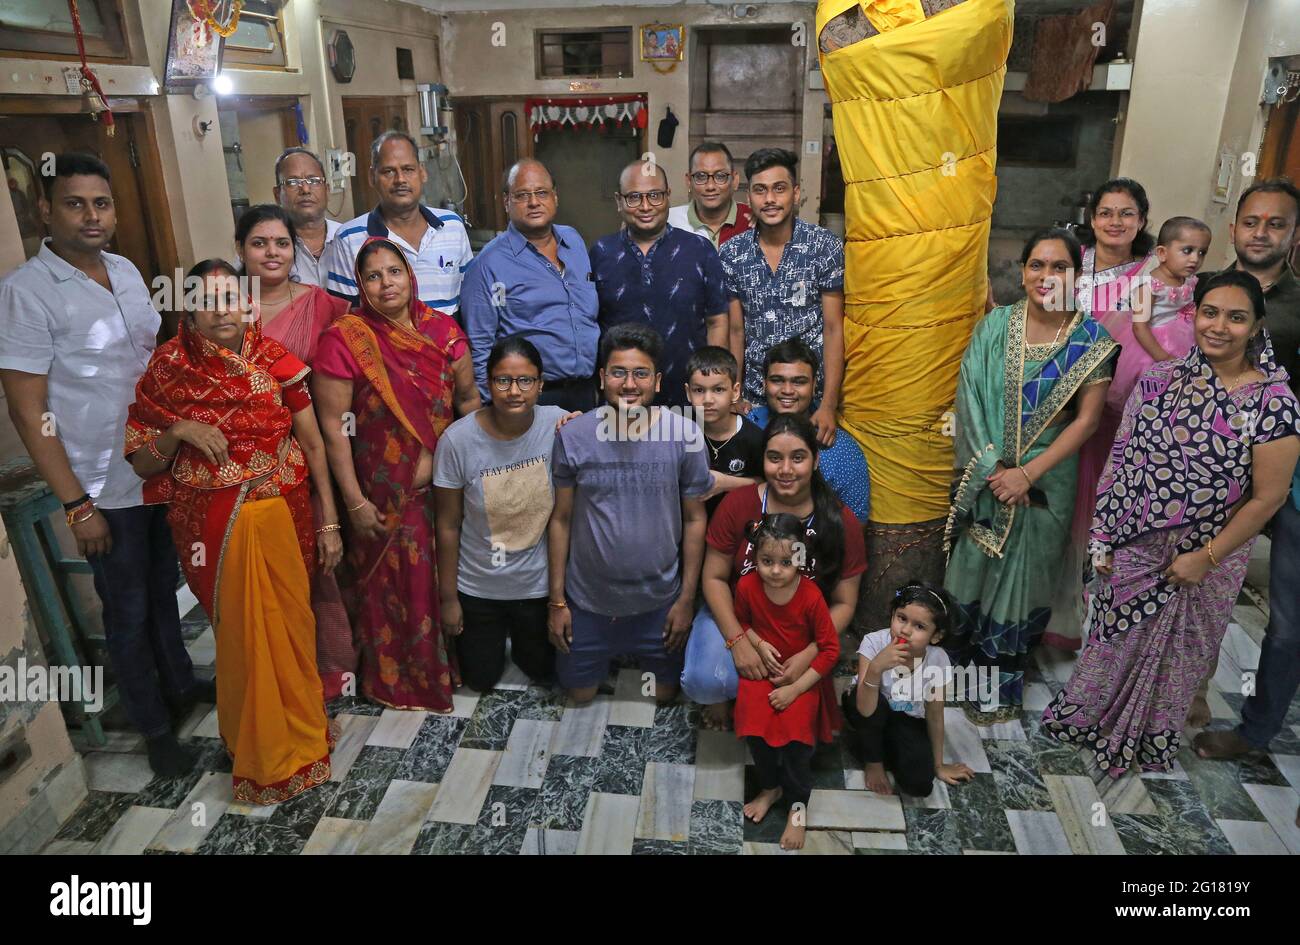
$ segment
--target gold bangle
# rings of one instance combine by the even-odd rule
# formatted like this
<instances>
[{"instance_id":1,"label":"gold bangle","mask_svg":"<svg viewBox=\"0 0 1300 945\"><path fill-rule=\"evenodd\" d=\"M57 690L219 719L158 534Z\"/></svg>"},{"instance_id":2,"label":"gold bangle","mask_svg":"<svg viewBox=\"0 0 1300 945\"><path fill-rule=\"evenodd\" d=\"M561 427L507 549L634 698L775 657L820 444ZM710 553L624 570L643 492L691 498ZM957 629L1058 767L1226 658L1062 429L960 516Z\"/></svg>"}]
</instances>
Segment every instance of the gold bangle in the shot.
<instances>
[{"instance_id":1,"label":"gold bangle","mask_svg":"<svg viewBox=\"0 0 1300 945\"><path fill-rule=\"evenodd\" d=\"M157 448L156 443L157 438L155 438L145 441L145 447L153 457L162 462L169 463L175 459L175 454L169 455L163 453Z\"/></svg>"},{"instance_id":2,"label":"gold bangle","mask_svg":"<svg viewBox=\"0 0 1300 945\"><path fill-rule=\"evenodd\" d=\"M548 607L555 609L568 609L567 601L558 602L548 601Z\"/></svg>"},{"instance_id":3,"label":"gold bangle","mask_svg":"<svg viewBox=\"0 0 1300 945\"><path fill-rule=\"evenodd\" d=\"M1220 566L1220 562L1216 557L1213 550L1213 538L1210 538L1204 547L1213 565L1216 567Z\"/></svg>"},{"instance_id":4,"label":"gold bangle","mask_svg":"<svg viewBox=\"0 0 1300 945\"><path fill-rule=\"evenodd\" d=\"M1025 477L1028 484L1031 488L1034 485L1033 480L1029 477L1027 472L1022 465L1016 467L1020 472L1021 470L1023 476Z\"/></svg>"},{"instance_id":5,"label":"gold bangle","mask_svg":"<svg viewBox=\"0 0 1300 945\"><path fill-rule=\"evenodd\" d=\"M88 500L86 502L66 514L66 518L68 526L78 525L87 521L94 516L97 511L96 507ZM86 510L86 514L78 518L76 514L84 509Z\"/></svg>"},{"instance_id":6,"label":"gold bangle","mask_svg":"<svg viewBox=\"0 0 1300 945\"><path fill-rule=\"evenodd\" d=\"M364 507L368 503L369 499L364 499L361 503L354 507L346 510L349 514L359 510Z\"/></svg>"},{"instance_id":7,"label":"gold bangle","mask_svg":"<svg viewBox=\"0 0 1300 945\"><path fill-rule=\"evenodd\" d=\"M337 523L329 524L316 529L317 534L339 531L341 530L341 525Z\"/></svg>"}]
</instances>

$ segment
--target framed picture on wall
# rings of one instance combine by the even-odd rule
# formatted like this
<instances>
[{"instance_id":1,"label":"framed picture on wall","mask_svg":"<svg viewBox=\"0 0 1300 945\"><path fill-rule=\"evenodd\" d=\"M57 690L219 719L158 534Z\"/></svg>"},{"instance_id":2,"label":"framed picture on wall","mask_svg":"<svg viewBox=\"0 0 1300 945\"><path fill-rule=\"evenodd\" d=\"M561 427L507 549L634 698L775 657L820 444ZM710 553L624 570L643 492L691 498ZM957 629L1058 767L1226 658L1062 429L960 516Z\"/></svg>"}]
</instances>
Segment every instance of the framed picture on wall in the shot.
<instances>
[{"instance_id":1,"label":"framed picture on wall","mask_svg":"<svg viewBox=\"0 0 1300 945\"><path fill-rule=\"evenodd\" d=\"M651 24L640 27L640 57L642 61L682 61L684 53L684 25Z\"/></svg>"},{"instance_id":2,"label":"framed picture on wall","mask_svg":"<svg viewBox=\"0 0 1300 945\"><path fill-rule=\"evenodd\" d=\"M164 79L165 88L192 86L212 80L220 72L223 40L206 20L196 20L191 11L187 0L172 0L172 11Z\"/></svg>"}]
</instances>

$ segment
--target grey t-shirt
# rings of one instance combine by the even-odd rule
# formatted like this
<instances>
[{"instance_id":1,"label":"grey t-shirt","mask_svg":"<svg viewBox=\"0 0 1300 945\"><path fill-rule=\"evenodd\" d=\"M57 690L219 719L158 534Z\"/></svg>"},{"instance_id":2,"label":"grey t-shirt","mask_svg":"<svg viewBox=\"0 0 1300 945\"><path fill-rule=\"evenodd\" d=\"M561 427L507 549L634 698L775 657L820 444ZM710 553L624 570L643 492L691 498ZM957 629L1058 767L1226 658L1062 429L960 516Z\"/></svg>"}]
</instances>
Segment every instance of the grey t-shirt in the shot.
<instances>
[{"instance_id":1,"label":"grey t-shirt","mask_svg":"<svg viewBox=\"0 0 1300 945\"><path fill-rule=\"evenodd\" d=\"M645 439L632 440L619 432L612 408L603 406L572 420L559 432L554 457L554 481L556 488L575 487L565 594L578 608L606 616L619 617L649 612L671 603L680 591L681 499L701 497L713 484L702 433L694 422L663 408Z\"/></svg>"},{"instance_id":2,"label":"grey t-shirt","mask_svg":"<svg viewBox=\"0 0 1300 945\"><path fill-rule=\"evenodd\" d=\"M546 597L548 590L546 530L553 504L551 477L552 450L556 441L555 425L567 412L560 407L537 406L530 430L513 440L496 440L484 430L473 413L446 427L436 448L433 486L463 490L463 511L457 590L469 596L498 600L516 600Z\"/></svg>"}]
</instances>

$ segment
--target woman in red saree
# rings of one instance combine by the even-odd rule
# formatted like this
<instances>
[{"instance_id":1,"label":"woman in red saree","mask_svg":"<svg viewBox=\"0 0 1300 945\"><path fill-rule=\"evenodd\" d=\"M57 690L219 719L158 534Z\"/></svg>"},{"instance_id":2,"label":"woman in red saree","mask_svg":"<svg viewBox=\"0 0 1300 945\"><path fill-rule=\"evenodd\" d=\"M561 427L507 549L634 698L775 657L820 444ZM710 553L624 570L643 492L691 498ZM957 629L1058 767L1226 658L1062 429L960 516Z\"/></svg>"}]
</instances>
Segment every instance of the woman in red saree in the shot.
<instances>
[{"instance_id":1,"label":"woman in red saree","mask_svg":"<svg viewBox=\"0 0 1300 945\"><path fill-rule=\"evenodd\" d=\"M257 304L265 337L273 339L310 368L313 364L319 339L332 322L347 311L348 303L313 285L295 282L289 277L294 263L296 234L292 221L282 208L272 203L250 207L240 218L235 231L235 244L246 275L258 279ZM312 574L311 603L316 622L317 665L328 701L342 694L349 674L355 674L358 662L352 631L335 575L322 567ZM314 517L321 519L324 511L319 494L313 489L312 504Z\"/></svg>"},{"instance_id":2,"label":"woman in red saree","mask_svg":"<svg viewBox=\"0 0 1300 945\"><path fill-rule=\"evenodd\" d=\"M308 368L278 343L265 337L251 306L244 301L229 265L217 259L196 265L190 275L202 280L203 302L193 307L182 322L178 336L155 350L128 413L125 454L145 480L145 502L169 504L168 519L189 584L212 621L217 641L217 706L220 734L232 758L235 799L264 804L281 802L330 778L327 718L315 658L315 629L309 602L309 576L319 554L321 567L332 569L341 558L342 548L324 449L305 382ZM314 529L308 475L322 494L324 521Z\"/></svg>"},{"instance_id":3,"label":"woman in red saree","mask_svg":"<svg viewBox=\"0 0 1300 945\"><path fill-rule=\"evenodd\" d=\"M453 319L419 301L415 277L400 248L386 238L368 239L358 254L354 275L361 290L358 310L340 318L321 336L312 384L333 474L343 497L350 525L344 592L360 640L362 688L367 699L392 707L449 712L458 678L440 627L435 545L432 462L439 435L455 417L480 408L466 336Z\"/></svg>"}]
</instances>

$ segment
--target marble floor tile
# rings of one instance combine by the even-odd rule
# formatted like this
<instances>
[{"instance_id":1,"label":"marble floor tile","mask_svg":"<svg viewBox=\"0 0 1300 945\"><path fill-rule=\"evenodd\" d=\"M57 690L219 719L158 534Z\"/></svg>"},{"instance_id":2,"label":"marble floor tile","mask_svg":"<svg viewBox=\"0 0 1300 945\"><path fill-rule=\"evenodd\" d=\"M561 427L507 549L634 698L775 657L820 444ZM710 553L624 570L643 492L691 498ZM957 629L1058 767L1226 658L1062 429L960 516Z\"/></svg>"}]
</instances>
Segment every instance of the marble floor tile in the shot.
<instances>
[{"instance_id":1,"label":"marble floor tile","mask_svg":"<svg viewBox=\"0 0 1300 945\"><path fill-rule=\"evenodd\" d=\"M513 661L507 660L503 674L494 688L502 690L516 690L521 691L526 689L531 685L531 681L525 672L516 665Z\"/></svg>"},{"instance_id":2,"label":"marble floor tile","mask_svg":"<svg viewBox=\"0 0 1300 945\"><path fill-rule=\"evenodd\" d=\"M606 727L603 745L598 758L598 771L593 790L597 792L635 795L639 793L642 787L651 730L640 726L622 726L610 725Z\"/></svg>"},{"instance_id":3,"label":"marble floor tile","mask_svg":"<svg viewBox=\"0 0 1300 945\"><path fill-rule=\"evenodd\" d=\"M1234 721L1238 721L1239 717L1236 711L1225 699L1218 687L1212 683L1207 689L1206 698L1213 719L1218 719Z\"/></svg>"},{"instance_id":4,"label":"marble floor tile","mask_svg":"<svg viewBox=\"0 0 1300 945\"><path fill-rule=\"evenodd\" d=\"M212 707L200 721L198 725L191 731L190 736L197 738L210 738L219 739L220 735L218 715L215 707Z\"/></svg>"},{"instance_id":5,"label":"marble floor tile","mask_svg":"<svg viewBox=\"0 0 1300 945\"><path fill-rule=\"evenodd\" d=\"M968 765L973 771L989 773L991 769L978 728L970 721L962 710L957 708L946 708L944 712L944 732L945 736L944 757L946 762L951 763L959 761Z\"/></svg>"},{"instance_id":6,"label":"marble floor tile","mask_svg":"<svg viewBox=\"0 0 1300 945\"><path fill-rule=\"evenodd\" d=\"M517 718L525 695L524 690L493 690L482 695L460 739L460 747L481 750L504 751L508 742L510 732Z\"/></svg>"},{"instance_id":7,"label":"marble floor tile","mask_svg":"<svg viewBox=\"0 0 1300 945\"><path fill-rule=\"evenodd\" d=\"M597 695L591 702L582 706L567 704L556 728L551 748L551 755L561 755L594 757L600 753L612 706L611 696Z\"/></svg>"},{"instance_id":8,"label":"marble floor tile","mask_svg":"<svg viewBox=\"0 0 1300 945\"><path fill-rule=\"evenodd\" d=\"M648 762L646 765L634 836L639 839L683 841L688 839L691 822L695 770L693 766Z\"/></svg>"},{"instance_id":9,"label":"marble floor tile","mask_svg":"<svg viewBox=\"0 0 1300 945\"><path fill-rule=\"evenodd\" d=\"M1031 810L1006 810L1006 814L1018 853L1026 855L1044 854L1049 855L1069 855L1073 852L1059 818L1053 811Z\"/></svg>"},{"instance_id":10,"label":"marble floor tile","mask_svg":"<svg viewBox=\"0 0 1300 945\"><path fill-rule=\"evenodd\" d=\"M576 853L580 855L618 855L629 854L632 848L640 799L634 795L597 793L593 791L588 797Z\"/></svg>"},{"instance_id":11,"label":"marble floor tile","mask_svg":"<svg viewBox=\"0 0 1300 945\"><path fill-rule=\"evenodd\" d=\"M643 687L642 672L637 669L619 669L608 724L619 725L649 727L654 725L656 704L653 692L648 696L642 694Z\"/></svg>"},{"instance_id":12,"label":"marble floor tile","mask_svg":"<svg viewBox=\"0 0 1300 945\"><path fill-rule=\"evenodd\" d=\"M439 791L439 785L413 781L393 780L353 851L358 854L381 855L404 855L410 852Z\"/></svg>"},{"instance_id":13,"label":"marble floor tile","mask_svg":"<svg viewBox=\"0 0 1300 945\"><path fill-rule=\"evenodd\" d=\"M110 752L141 753L145 751L145 746L143 737L132 731L104 731L106 744L99 746L84 746L74 737L74 742L80 750L87 753L91 751ZM69 732L70 738L78 733Z\"/></svg>"},{"instance_id":14,"label":"marble floor tile","mask_svg":"<svg viewBox=\"0 0 1300 945\"><path fill-rule=\"evenodd\" d=\"M453 709L450 714L455 717L467 719L473 714L481 695L465 687L464 687L453 692Z\"/></svg>"},{"instance_id":15,"label":"marble floor tile","mask_svg":"<svg viewBox=\"0 0 1300 945\"><path fill-rule=\"evenodd\" d=\"M1261 651L1260 644L1250 637L1240 624L1235 622L1230 622L1220 646L1221 660L1226 656L1237 670L1239 678L1241 673L1257 670ZM1227 691L1240 691L1240 679L1236 687L1225 687Z\"/></svg>"},{"instance_id":16,"label":"marble floor tile","mask_svg":"<svg viewBox=\"0 0 1300 945\"><path fill-rule=\"evenodd\" d=\"M1252 604L1239 604L1234 605L1232 612L1232 622L1240 626L1250 640L1258 646L1262 644L1264 633L1268 618L1266 614L1259 608Z\"/></svg>"},{"instance_id":17,"label":"marble floor tile","mask_svg":"<svg viewBox=\"0 0 1300 945\"><path fill-rule=\"evenodd\" d=\"M1043 682L1026 682L1023 699L1024 709L1027 714L1040 715L1050 702L1053 697L1051 689Z\"/></svg>"},{"instance_id":18,"label":"marble floor tile","mask_svg":"<svg viewBox=\"0 0 1300 945\"><path fill-rule=\"evenodd\" d=\"M909 851L922 854L958 855L962 849L958 812L950 810L929 810L905 808L906 826L906 838Z\"/></svg>"},{"instance_id":19,"label":"marble floor tile","mask_svg":"<svg viewBox=\"0 0 1300 945\"><path fill-rule=\"evenodd\" d=\"M1279 753L1273 753L1269 755L1285 779L1293 788L1300 790L1300 755L1295 755Z\"/></svg>"},{"instance_id":20,"label":"marble floor tile","mask_svg":"<svg viewBox=\"0 0 1300 945\"><path fill-rule=\"evenodd\" d=\"M1162 847L1182 853L1197 855L1231 853L1231 847L1210 813L1206 803L1190 780L1165 779L1144 781L1162 822L1161 836L1157 841Z\"/></svg>"},{"instance_id":21,"label":"marble floor tile","mask_svg":"<svg viewBox=\"0 0 1300 945\"><path fill-rule=\"evenodd\" d=\"M883 797L865 792L833 791L813 789L808 806L808 825L813 830L835 829L853 831L903 831L906 826L901 803L897 796Z\"/></svg>"},{"instance_id":22,"label":"marble floor tile","mask_svg":"<svg viewBox=\"0 0 1300 945\"><path fill-rule=\"evenodd\" d=\"M699 711L691 703L679 702L656 707L654 724L650 731L646 752L647 761L671 764L694 765L696 760L698 734L700 730Z\"/></svg>"},{"instance_id":23,"label":"marble floor tile","mask_svg":"<svg viewBox=\"0 0 1300 945\"><path fill-rule=\"evenodd\" d=\"M1116 779L1097 769L1091 775L1101 800L1111 814L1131 814L1156 815L1157 811L1144 783L1133 769Z\"/></svg>"},{"instance_id":24,"label":"marble floor tile","mask_svg":"<svg viewBox=\"0 0 1300 945\"><path fill-rule=\"evenodd\" d=\"M791 852L801 855L852 855L855 850L852 832L836 830L814 829L810 827L805 833L805 843L803 849Z\"/></svg>"},{"instance_id":25,"label":"marble floor tile","mask_svg":"<svg viewBox=\"0 0 1300 945\"><path fill-rule=\"evenodd\" d=\"M103 752L93 752L83 756L88 790L134 794L139 792L155 779L146 755Z\"/></svg>"},{"instance_id":26,"label":"marble floor tile","mask_svg":"<svg viewBox=\"0 0 1300 945\"><path fill-rule=\"evenodd\" d=\"M346 779L349 771L379 721L379 717L343 714L336 716L335 720L339 725L339 736L334 749L331 753L331 781L341 782Z\"/></svg>"},{"instance_id":27,"label":"marble floor tile","mask_svg":"<svg viewBox=\"0 0 1300 945\"><path fill-rule=\"evenodd\" d=\"M182 853L195 853L212 828L225 813L232 801L231 784L228 774L209 772L203 775L179 806L173 810L147 846L152 849Z\"/></svg>"},{"instance_id":28,"label":"marble floor tile","mask_svg":"<svg viewBox=\"0 0 1300 945\"><path fill-rule=\"evenodd\" d=\"M469 719L430 713L410 747L406 750L393 774L396 779L434 783L441 781L465 730L469 723Z\"/></svg>"},{"instance_id":29,"label":"marble floor tile","mask_svg":"<svg viewBox=\"0 0 1300 945\"><path fill-rule=\"evenodd\" d=\"M743 826L742 803L738 801L707 799L697 799L692 802L690 821L690 852L694 854L714 854L729 855L739 853L743 843Z\"/></svg>"},{"instance_id":30,"label":"marble floor tile","mask_svg":"<svg viewBox=\"0 0 1300 945\"><path fill-rule=\"evenodd\" d=\"M207 720L209 716L215 716L215 706L205 703L200 703L191 707L184 719L175 728L176 737L183 742L194 736L199 726ZM219 737L219 734L210 734L201 737Z\"/></svg>"},{"instance_id":31,"label":"marble floor tile","mask_svg":"<svg viewBox=\"0 0 1300 945\"><path fill-rule=\"evenodd\" d=\"M1269 762L1267 773L1257 765L1247 767L1237 760L1218 761L1201 759L1190 747L1180 754L1180 760L1191 782L1212 818L1239 821L1261 821L1265 818L1243 786L1243 782L1266 783L1276 784L1284 780ZM1247 770L1260 772L1256 777L1244 777Z\"/></svg>"},{"instance_id":32,"label":"marble floor tile","mask_svg":"<svg viewBox=\"0 0 1300 945\"><path fill-rule=\"evenodd\" d=\"M1300 854L1300 829L1296 823L1299 796L1294 788L1255 784L1245 784L1244 788L1292 855Z\"/></svg>"},{"instance_id":33,"label":"marble floor tile","mask_svg":"<svg viewBox=\"0 0 1300 945\"><path fill-rule=\"evenodd\" d=\"M97 855L136 855L142 853L172 815L172 810L134 806L125 811L104 837L96 844L92 852Z\"/></svg>"},{"instance_id":34,"label":"marble floor tile","mask_svg":"<svg viewBox=\"0 0 1300 945\"><path fill-rule=\"evenodd\" d=\"M40 851L41 855L70 855L83 856L92 854L97 844L85 841L54 840L49 843Z\"/></svg>"},{"instance_id":35,"label":"marble floor tile","mask_svg":"<svg viewBox=\"0 0 1300 945\"><path fill-rule=\"evenodd\" d=\"M215 635L213 630L210 626L200 634L187 648L192 663L195 668L210 667L215 665L216 649Z\"/></svg>"},{"instance_id":36,"label":"marble floor tile","mask_svg":"<svg viewBox=\"0 0 1300 945\"><path fill-rule=\"evenodd\" d=\"M1271 825L1266 822L1220 820L1216 821L1236 854L1255 855L1287 855L1291 853Z\"/></svg>"},{"instance_id":37,"label":"marble floor tile","mask_svg":"<svg viewBox=\"0 0 1300 945\"><path fill-rule=\"evenodd\" d=\"M355 852L358 845L371 822L329 817L323 817L317 824L306 844L301 851L301 855L349 855Z\"/></svg>"},{"instance_id":38,"label":"marble floor tile","mask_svg":"<svg viewBox=\"0 0 1300 945\"><path fill-rule=\"evenodd\" d=\"M520 853L526 855L571 855L577 852L580 835L578 831L555 830L531 827L527 831Z\"/></svg>"},{"instance_id":39,"label":"marble floor tile","mask_svg":"<svg viewBox=\"0 0 1300 945\"><path fill-rule=\"evenodd\" d=\"M894 789L903 806L919 809L929 809L933 810L948 809L953 808L952 792L959 789L963 785L951 786L936 778L930 794L924 797L897 794L897 787L894 783ZM893 776L889 776L892 785Z\"/></svg>"},{"instance_id":40,"label":"marble floor tile","mask_svg":"<svg viewBox=\"0 0 1300 945\"><path fill-rule=\"evenodd\" d=\"M518 719L512 728L493 783L499 785L540 789L543 783L555 728L559 722Z\"/></svg>"},{"instance_id":41,"label":"marble floor tile","mask_svg":"<svg viewBox=\"0 0 1300 945\"><path fill-rule=\"evenodd\" d=\"M598 772L598 758L553 754L550 759L542 788L537 824L545 828L577 832L582 826L588 799Z\"/></svg>"},{"instance_id":42,"label":"marble floor tile","mask_svg":"<svg viewBox=\"0 0 1300 945\"><path fill-rule=\"evenodd\" d=\"M1045 774L1043 778L1070 847L1077 854L1123 854L1125 850L1091 779L1085 776L1065 776Z\"/></svg>"},{"instance_id":43,"label":"marble floor tile","mask_svg":"<svg viewBox=\"0 0 1300 945\"><path fill-rule=\"evenodd\" d=\"M689 843L685 840L677 841L653 839L634 838L630 855L689 855L690 851Z\"/></svg>"},{"instance_id":44,"label":"marble floor tile","mask_svg":"<svg viewBox=\"0 0 1300 945\"><path fill-rule=\"evenodd\" d=\"M1034 652L1034 658L1044 678L1050 677L1062 684L1068 683L1076 658L1075 654L1061 651L1053 647L1045 646L1039 646Z\"/></svg>"},{"instance_id":45,"label":"marble floor tile","mask_svg":"<svg viewBox=\"0 0 1300 945\"><path fill-rule=\"evenodd\" d=\"M851 837L854 849L880 849L907 850L906 834L890 832L886 833L876 832L852 832Z\"/></svg>"},{"instance_id":46,"label":"marble floor tile","mask_svg":"<svg viewBox=\"0 0 1300 945\"><path fill-rule=\"evenodd\" d=\"M360 820L369 820L380 803L395 772L403 760L403 752L399 749L370 746L364 746L356 757L325 815Z\"/></svg>"},{"instance_id":47,"label":"marble floor tile","mask_svg":"<svg viewBox=\"0 0 1300 945\"><path fill-rule=\"evenodd\" d=\"M694 789L696 799L712 799L728 801L743 801L746 748L745 743L736 737L733 732L722 732L702 730L698 734L695 766L696 770Z\"/></svg>"},{"instance_id":48,"label":"marble floor tile","mask_svg":"<svg viewBox=\"0 0 1300 945\"><path fill-rule=\"evenodd\" d=\"M256 804L232 800L226 809L229 813L254 820L264 821L270 818L276 809L273 805Z\"/></svg>"},{"instance_id":49,"label":"marble floor tile","mask_svg":"<svg viewBox=\"0 0 1300 945\"><path fill-rule=\"evenodd\" d=\"M133 805L134 795L130 794L90 791L72 816L60 829L54 839L59 840L98 842L104 837L124 812Z\"/></svg>"},{"instance_id":50,"label":"marble floor tile","mask_svg":"<svg viewBox=\"0 0 1300 945\"><path fill-rule=\"evenodd\" d=\"M1128 854L1136 856L1167 855L1181 855L1187 852L1183 846L1178 835L1168 830L1163 819L1156 815L1148 814L1127 814L1117 813L1112 817L1112 822Z\"/></svg>"},{"instance_id":51,"label":"marble floor tile","mask_svg":"<svg viewBox=\"0 0 1300 945\"><path fill-rule=\"evenodd\" d=\"M1037 757L1029 743L1011 740L994 740L986 743L985 747L992 769L1001 807L1007 810L1038 811L1048 811L1052 809L1050 796L1039 770Z\"/></svg>"},{"instance_id":52,"label":"marble floor tile","mask_svg":"<svg viewBox=\"0 0 1300 945\"><path fill-rule=\"evenodd\" d=\"M476 824L502 755L499 751L458 748L455 753L440 784L440 789L429 812L428 819L447 823Z\"/></svg>"},{"instance_id":53,"label":"marble floor tile","mask_svg":"<svg viewBox=\"0 0 1300 945\"><path fill-rule=\"evenodd\" d=\"M410 747L429 713L421 710L402 710L385 708L372 729L365 743L367 746L406 749Z\"/></svg>"},{"instance_id":54,"label":"marble floor tile","mask_svg":"<svg viewBox=\"0 0 1300 945\"><path fill-rule=\"evenodd\" d=\"M795 851L788 851L782 850L776 841L768 842L763 842L745 841L741 850L743 855L794 855Z\"/></svg>"},{"instance_id":55,"label":"marble floor tile","mask_svg":"<svg viewBox=\"0 0 1300 945\"><path fill-rule=\"evenodd\" d=\"M982 739L987 740L1003 740L1026 741L1027 737L1024 727L1019 721L1010 721L991 724L987 726L975 726Z\"/></svg>"}]
</instances>

